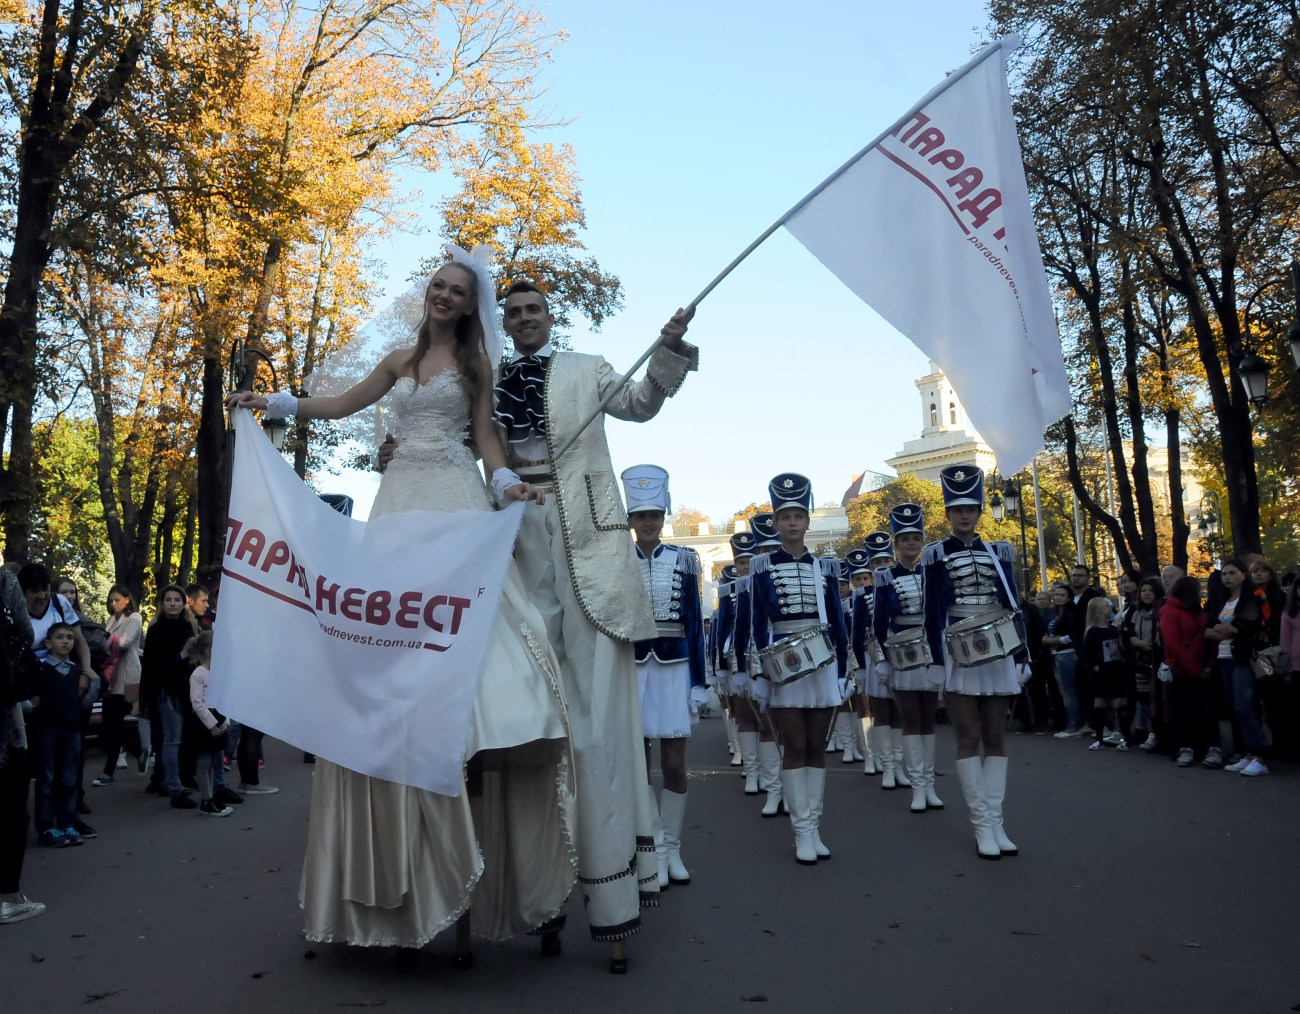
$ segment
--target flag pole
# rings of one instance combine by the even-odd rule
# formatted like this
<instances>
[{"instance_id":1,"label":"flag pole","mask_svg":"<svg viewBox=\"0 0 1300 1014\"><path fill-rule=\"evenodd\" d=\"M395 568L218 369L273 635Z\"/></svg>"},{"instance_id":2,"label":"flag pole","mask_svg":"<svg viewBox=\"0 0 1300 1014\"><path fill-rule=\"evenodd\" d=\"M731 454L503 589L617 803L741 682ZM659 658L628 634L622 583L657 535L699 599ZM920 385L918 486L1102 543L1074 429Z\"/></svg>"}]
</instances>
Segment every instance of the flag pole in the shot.
<instances>
[{"instance_id":1,"label":"flag pole","mask_svg":"<svg viewBox=\"0 0 1300 1014\"><path fill-rule=\"evenodd\" d=\"M923 108L974 70L994 53L1001 52L1007 45L1012 50L1019 46L1020 40L1016 35L1008 35L987 45L966 64L949 75L906 112L830 175L774 222L727 265L687 306L691 311L768 238L847 172L881 142L901 127ZM607 407L638 370L662 344L662 334L642 355L624 375L619 382L552 458L556 460L569 450L583 432Z\"/></svg>"}]
</instances>

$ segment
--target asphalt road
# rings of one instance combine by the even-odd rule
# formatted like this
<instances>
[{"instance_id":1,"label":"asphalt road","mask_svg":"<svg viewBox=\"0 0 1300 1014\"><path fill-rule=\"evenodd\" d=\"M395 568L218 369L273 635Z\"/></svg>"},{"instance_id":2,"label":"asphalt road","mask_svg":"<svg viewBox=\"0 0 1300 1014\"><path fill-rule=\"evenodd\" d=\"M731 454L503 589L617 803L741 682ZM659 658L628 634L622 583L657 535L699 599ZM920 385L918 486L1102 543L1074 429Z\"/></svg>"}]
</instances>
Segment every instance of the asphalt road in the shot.
<instances>
[{"instance_id":1,"label":"asphalt road","mask_svg":"<svg viewBox=\"0 0 1300 1014\"><path fill-rule=\"evenodd\" d=\"M795 865L788 820L763 820L726 759L720 722L705 721L691 746L691 796L683 853L694 883L669 890L630 945L631 974L617 978L605 972L606 946L590 942L580 904L572 900L562 958L541 960L534 939L478 946L472 971L452 970L450 934L425 949L415 969L400 971L390 951L307 944L301 937L296 893L306 828L311 770L290 747L267 740L266 780L282 787L279 795L250 798L229 819L211 820L144 794L132 767L110 788L89 790L100 837L72 850L30 849L22 887L50 908L44 917L0 928L1 1008L6 1014L93 1009L94 1014L151 1014L156 1011L300 1012L374 1008L396 1011L621 1011L1000 1012L1148 1011L1283 1012L1300 1008L1300 895L1296 883L1300 823L1296 773L1282 765L1254 780L1133 753L1092 754L1078 741L1012 736L1006 827L1022 855L995 863L978 861L955 775L950 730L940 729L938 791L948 805L944 812L911 815L906 791L885 792L859 768L832 763L822 832L834 858L812 869Z\"/></svg>"}]
</instances>

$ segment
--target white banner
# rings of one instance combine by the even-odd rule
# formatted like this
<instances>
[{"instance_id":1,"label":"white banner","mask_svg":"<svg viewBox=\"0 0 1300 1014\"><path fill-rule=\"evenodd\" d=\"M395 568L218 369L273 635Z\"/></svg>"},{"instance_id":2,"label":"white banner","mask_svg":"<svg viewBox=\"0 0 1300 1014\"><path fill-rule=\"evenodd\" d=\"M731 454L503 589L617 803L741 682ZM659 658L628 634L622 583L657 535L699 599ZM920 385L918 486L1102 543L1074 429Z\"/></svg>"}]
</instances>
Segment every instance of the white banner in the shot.
<instances>
[{"instance_id":1,"label":"white banner","mask_svg":"<svg viewBox=\"0 0 1300 1014\"><path fill-rule=\"evenodd\" d=\"M941 367L960 396L974 426L994 450L1002 473L1011 475L1028 465L1042 447L1042 430L1071 410L1069 389L1033 219L1005 73L1005 56L1019 44L1012 36L993 44L934 90L912 112L784 220L787 229L832 272Z\"/></svg>"},{"instance_id":2,"label":"white banner","mask_svg":"<svg viewBox=\"0 0 1300 1014\"><path fill-rule=\"evenodd\" d=\"M363 524L334 511L305 486L270 443L248 410L235 412L236 450L209 700L230 717L354 771L452 796L459 794L470 718L482 665L524 505L497 512L417 512L383 516Z\"/></svg>"}]
</instances>

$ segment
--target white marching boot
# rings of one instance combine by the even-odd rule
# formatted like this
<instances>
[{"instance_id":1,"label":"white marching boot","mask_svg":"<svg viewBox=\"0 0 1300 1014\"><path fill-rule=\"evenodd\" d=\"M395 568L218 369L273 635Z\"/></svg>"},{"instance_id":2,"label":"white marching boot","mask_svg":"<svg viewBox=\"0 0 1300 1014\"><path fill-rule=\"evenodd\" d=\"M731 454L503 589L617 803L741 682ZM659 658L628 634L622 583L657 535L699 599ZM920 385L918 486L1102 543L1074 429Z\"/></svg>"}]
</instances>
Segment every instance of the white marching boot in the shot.
<instances>
[{"instance_id":1,"label":"white marching boot","mask_svg":"<svg viewBox=\"0 0 1300 1014\"><path fill-rule=\"evenodd\" d=\"M911 787L911 782L905 770L903 751L903 735L901 727L890 727L890 747L894 761L895 775L896 784L900 787Z\"/></svg>"},{"instance_id":2,"label":"white marching boot","mask_svg":"<svg viewBox=\"0 0 1300 1014\"><path fill-rule=\"evenodd\" d=\"M842 726L843 755L841 759L842 763L849 764L860 762L864 759L858 747L858 728L856 716L850 713L841 712L836 715L836 723Z\"/></svg>"},{"instance_id":3,"label":"white marching boot","mask_svg":"<svg viewBox=\"0 0 1300 1014\"><path fill-rule=\"evenodd\" d=\"M876 737L875 754L878 764L882 765L883 770L880 788L886 790L894 790L897 786L897 782L892 744L891 731L889 727L872 726Z\"/></svg>"},{"instance_id":4,"label":"white marching boot","mask_svg":"<svg viewBox=\"0 0 1300 1014\"><path fill-rule=\"evenodd\" d=\"M759 793L759 776L760 772L759 761L759 733L755 732L738 732L737 736L745 781L744 786L744 794L753 796Z\"/></svg>"},{"instance_id":5,"label":"white marching boot","mask_svg":"<svg viewBox=\"0 0 1300 1014\"><path fill-rule=\"evenodd\" d=\"M759 784L767 793L767 798L760 814L767 819L779 816L783 795L784 781L782 771L780 750L775 742L760 742L758 744L758 761L761 775Z\"/></svg>"},{"instance_id":6,"label":"white marching boot","mask_svg":"<svg viewBox=\"0 0 1300 1014\"><path fill-rule=\"evenodd\" d=\"M1018 848L1006 835L1003 826L1003 802L1005 796L1008 758L1004 756L986 756L982 764L986 798L993 834L1002 856L1018 856Z\"/></svg>"},{"instance_id":7,"label":"white marching boot","mask_svg":"<svg viewBox=\"0 0 1300 1014\"><path fill-rule=\"evenodd\" d=\"M687 794L671 792L665 788L661 795L660 807L663 831L663 852L666 857L668 883L675 885L686 885L690 883L690 875L680 858L681 842L681 834L686 808Z\"/></svg>"},{"instance_id":8,"label":"white marching boot","mask_svg":"<svg viewBox=\"0 0 1300 1014\"><path fill-rule=\"evenodd\" d=\"M653 785L647 785L646 790L648 794L652 824L652 832L656 855L658 879L658 890L662 893L669 888L668 860L665 845L664 825L662 820L660 806Z\"/></svg>"},{"instance_id":9,"label":"white marching boot","mask_svg":"<svg viewBox=\"0 0 1300 1014\"><path fill-rule=\"evenodd\" d=\"M831 732L825 753L841 752L844 748L844 730L842 722L840 720L840 713L837 712L832 724Z\"/></svg>"},{"instance_id":10,"label":"white marching boot","mask_svg":"<svg viewBox=\"0 0 1300 1014\"><path fill-rule=\"evenodd\" d=\"M795 856L798 863L804 865L816 865L818 860L812 831L809 809L808 783L806 773L809 769L804 768L780 771L786 805L795 835Z\"/></svg>"},{"instance_id":11,"label":"white marching boot","mask_svg":"<svg viewBox=\"0 0 1300 1014\"><path fill-rule=\"evenodd\" d=\"M738 731L734 720L729 713L724 712L723 717L728 739L728 746L731 754L730 767L742 766L743 762L740 745L738 739Z\"/></svg>"},{"instance_id":12,"label":"white marching boot","mask_svg":"<svg viewBox=\"0 0 1300 1014\"><path fill-rule=\"evenodd\" d=\"M864 745L863 749L864 757L864 776L875 776L878 772L876 765L874 726L870 717L860 719L860 725Z\"/></svg>"},{"instance_id":13,"label":"white marching boot","mask_svg":"<svg viewBox=\"0 0 1300 1014\"><path fill-rule=\"evenodd\" d=\"M918 735L905 735L902 740L904 762L912 790L911 813L924 813L928 808L925 787L923 736Z\"/></svg>"},{"instance_id":14,"label":"white marching boot","mask_svg":"<svg viewBox=\"0 0 1300 1014\"><path fill-rule=\"evenodd\" d=\"M975 834L978 854L981 859L1000 861L1002 854L995 836L986 798L982 763L979 757L957 759L956 767L959 780L970 811L970 819Z\"/></svg>"},{"instance_id":15,"label":"white marching boot","mask_svg":"<svg viewBox=\"0 0 1300 1014\"><path fill-rule=\"evenodd\" d=\"M824 768L804 767L808 793L809 813L809 824L814 850L819 860L827 860L832 857L830 850L821 840L819 830L821 817L823 810L826 773Z\"/></svg>"},{"instance_id":16,"label":"white marching boot","mask_svg":"<svg viewBox=\"0 0 1300 1014\"><path fill-rule=\"evenodd\" d=\"M944 809L944 803L937 795L934 788L935 780L935 759L936 737L934 733L921 736L923 751L924 788L927 808L932 809Z\"/></svg>"}]
</instances>

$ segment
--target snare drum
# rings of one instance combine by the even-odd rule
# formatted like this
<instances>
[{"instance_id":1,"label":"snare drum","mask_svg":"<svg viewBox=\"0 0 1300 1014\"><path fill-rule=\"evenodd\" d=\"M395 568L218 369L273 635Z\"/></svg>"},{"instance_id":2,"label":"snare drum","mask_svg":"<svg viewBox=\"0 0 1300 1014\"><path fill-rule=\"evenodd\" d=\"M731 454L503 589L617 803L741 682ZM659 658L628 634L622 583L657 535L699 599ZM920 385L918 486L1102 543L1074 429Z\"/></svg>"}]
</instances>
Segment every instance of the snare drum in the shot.
<instances>
[{"instance_id":1,"label":"snare drum","mask_svg":"<svg viewBox=\"0 0 1300 1014\"><path fill-rule=\"evenodd\" d=\"M945 630L945 639L950 656L955 664L968 667L974 667L994 662L1012 655L1023 643L1012 611L1003 610L978 615L961 621L950 626Z\"/></svg>"},{"instance_id":2,"label":"snare drum","mask_svg":"<svg viewBox=\"0 0 1300 1014\"><path fill-rule=\"evenodd\" d=\"M825 627L816 626L781 639L759 650L758 654L763 673L776 688L800 679L835 661L835 650Z\"/></svg>"},{"instance_id":3,"label":"snare drum","mask_svg":"<svg viewBox=\"0 0 1300 1014\"><path fill-rule=\"evenodd\" d=\"M890 664L897 673L922 668L933 664L932 653L923 627L912 627L899 632L888 638L884 645Z\"/></svg>"}]
</instances>

